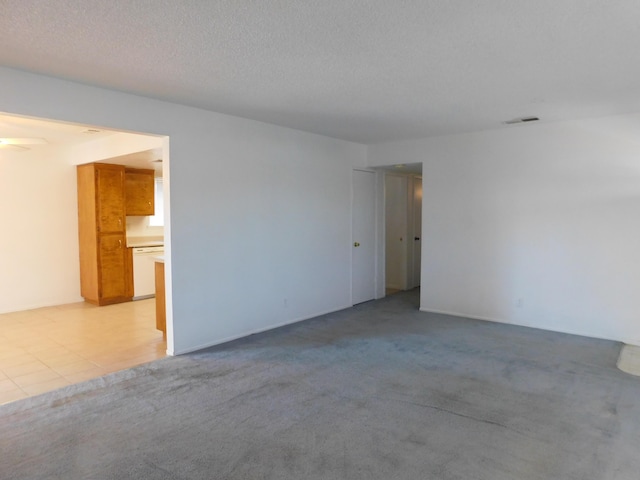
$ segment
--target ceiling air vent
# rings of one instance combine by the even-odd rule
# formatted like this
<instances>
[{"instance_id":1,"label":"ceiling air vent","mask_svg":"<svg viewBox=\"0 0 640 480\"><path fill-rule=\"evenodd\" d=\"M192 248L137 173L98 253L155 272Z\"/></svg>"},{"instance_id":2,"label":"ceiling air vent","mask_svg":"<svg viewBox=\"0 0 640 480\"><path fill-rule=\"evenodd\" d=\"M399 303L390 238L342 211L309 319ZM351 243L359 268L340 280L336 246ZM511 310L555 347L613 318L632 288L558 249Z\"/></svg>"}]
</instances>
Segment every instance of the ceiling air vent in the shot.
<instances>
[{"instance_id":1,"label":"ceiling air vent","mask_svg":"<svg viewBox=\"0 0 640 480\"><path fill-rule=\"evenodd\" d=\"M503 122L503 124L511 125L512 124L517 124L522 123L539 121L539 117L530 116L532 117L526 117L518 118L506 121Z\"/></svg>"}]
</instances>

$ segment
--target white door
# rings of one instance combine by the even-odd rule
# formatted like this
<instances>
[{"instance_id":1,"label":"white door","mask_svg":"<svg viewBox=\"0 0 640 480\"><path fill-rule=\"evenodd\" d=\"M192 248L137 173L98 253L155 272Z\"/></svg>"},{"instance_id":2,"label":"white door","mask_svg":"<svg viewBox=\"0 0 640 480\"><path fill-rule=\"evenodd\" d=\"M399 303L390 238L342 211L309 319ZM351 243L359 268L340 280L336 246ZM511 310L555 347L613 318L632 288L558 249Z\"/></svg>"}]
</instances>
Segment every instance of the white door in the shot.
<instances>
[{"instance_id":1,"label":"white door","mask_svg":"<svg viewBox=\"0 0 640 480\"><path fill-rule=\"evenodd\" d=\"M408 256L412 253L413 243L412 230L408 230L412 221L407 214L411 211L408 207L408 199L409 177L386 174L385 179L385 284L387 289L400 290L405 290L412 287L408 283L412 282L412 274L411 265L408 265Z\"/></svg>"},{"instance_id":2,"label":"white door","mask_svg":"<svg viewBox=\"0 0 640 480\"><path fill-rule=\"evenodd\" d=\"M356 304L375 299L375 198L376 178L374 172L353 170L352 226L352 303Z\"/></svg>"},{"instance_id":3,"label":"white door","mask_svg":"<svg viewBox=\"0 0 640 480\"><path fill-rule=\"evenodd\" d=\"M419 177L413 177L413 193L412 197L413 207L412 211L413 221L413 241L412 270L411 283L410 287L413 288L420 286L421 264L422 218L422 179Z\"/></svg>"}]
</instances>

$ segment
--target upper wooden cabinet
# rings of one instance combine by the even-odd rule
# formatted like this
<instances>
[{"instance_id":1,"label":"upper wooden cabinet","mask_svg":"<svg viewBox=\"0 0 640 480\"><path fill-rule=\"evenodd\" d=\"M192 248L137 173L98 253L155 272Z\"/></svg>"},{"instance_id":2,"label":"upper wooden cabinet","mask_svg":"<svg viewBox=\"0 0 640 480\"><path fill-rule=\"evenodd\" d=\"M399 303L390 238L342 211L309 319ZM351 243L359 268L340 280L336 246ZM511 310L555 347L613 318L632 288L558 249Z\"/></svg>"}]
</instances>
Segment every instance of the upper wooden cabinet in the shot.
<instances>
[{"instance_id":1,"label":"upper wooden cabinet","mask_svg":"<svg viewBox=\"0 0 640 480\"><path fill-rule=\"evenodd\" d=\"M150 169L139 169L125 168L125 207L126 215L135 216L149 216L154 215L154 170Z\"/></svg>"},{"instance_id":2,"label":"upper wooden cabinet","mask_svg":"<svg viewBox=\"0 0 640 480\"><path fill-rule=\"evenodd\" d=\"M97 211L98 229L100 233L119 232L124 232L125 228L125 220L124 183L125 179L123 167L118 165L96 164L95 173L95 195L97 202Z\"/></svg>"}]
</instances>

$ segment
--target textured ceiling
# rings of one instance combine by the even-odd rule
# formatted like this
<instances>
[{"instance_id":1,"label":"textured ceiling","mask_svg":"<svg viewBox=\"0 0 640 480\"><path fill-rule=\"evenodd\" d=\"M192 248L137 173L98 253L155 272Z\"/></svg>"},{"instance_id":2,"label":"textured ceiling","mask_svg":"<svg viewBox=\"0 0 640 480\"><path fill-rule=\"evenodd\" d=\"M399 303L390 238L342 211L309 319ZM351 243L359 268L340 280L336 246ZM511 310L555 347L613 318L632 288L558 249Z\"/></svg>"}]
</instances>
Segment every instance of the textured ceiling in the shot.
<instances>
[{"instance_id":1,"label":"textured ceiling","mask_svg":"<svg viewBox=\"0 0 640 480\"><path fill-rule=\"evenodd\" d=\"M640 0L456 0L349 0L222 0L0 0L0 61L3 65L259 120L363 143L371 143L497 128L527 128L501 126L502 121L533 114L549 121L640 111Z\"/></svg>"}]
</instances>

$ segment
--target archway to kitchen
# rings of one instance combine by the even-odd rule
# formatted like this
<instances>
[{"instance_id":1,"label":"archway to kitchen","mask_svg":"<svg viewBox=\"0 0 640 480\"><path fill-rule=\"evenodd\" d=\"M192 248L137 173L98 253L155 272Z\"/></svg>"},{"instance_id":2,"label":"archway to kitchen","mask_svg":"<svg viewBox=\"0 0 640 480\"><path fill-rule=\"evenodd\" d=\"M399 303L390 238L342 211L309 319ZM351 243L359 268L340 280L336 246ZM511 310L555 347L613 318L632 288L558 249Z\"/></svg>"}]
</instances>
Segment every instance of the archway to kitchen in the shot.
<instances>
[{"instance_id":1,"label":"archway to kitchen","mask_svg":"<svg viewBox=\"0 0 640 480\"><path fill-rule=\"evenodd\" d=\"M84 302L80 294L80 280L76 165L93 162L114 163L132 168L153 170L158 179L153 183L168 190L168 181L161 181L168 159L168 138L34 118L1 114L0 120L0 169L0 211L5 234L0 241L0 289L3 293L0 297L0 368L2 385L0 403L39 393L162 357L166 354L166 343L161 332L156 329L155 299L151 298L100 307ZM136 246L144 246L147 236L157 245L162 242L165 227L144 216L126 216L127 237L136 239ZM135 297L154 294L146 290ZM147 257L148 266L153 269L153 261ZM169 216L156 215L155 221Z\"/></svg>"}]
</instances>

